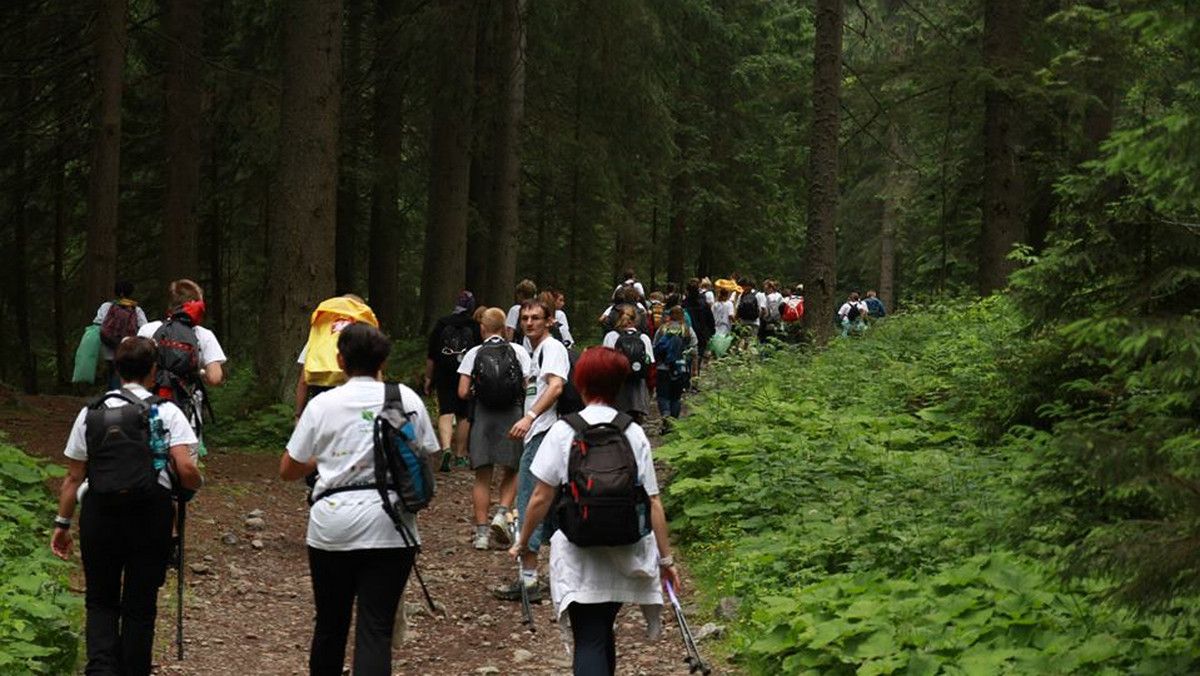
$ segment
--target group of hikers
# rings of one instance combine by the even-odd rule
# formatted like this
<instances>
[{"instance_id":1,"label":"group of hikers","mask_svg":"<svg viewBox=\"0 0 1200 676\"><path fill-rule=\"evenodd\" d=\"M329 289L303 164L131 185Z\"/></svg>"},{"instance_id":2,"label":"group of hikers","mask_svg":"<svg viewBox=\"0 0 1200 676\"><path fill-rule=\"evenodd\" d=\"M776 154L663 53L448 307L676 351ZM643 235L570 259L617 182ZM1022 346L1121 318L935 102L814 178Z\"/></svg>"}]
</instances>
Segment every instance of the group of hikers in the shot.
<instances>
[{"instance_id":1,"label":"group of hikers","mask_svg":"<svg viewBox=\"0 0 1200 676\"><path fill-rule=\"evenodd\" d=\"M672 596L678 581L647 435L642 426L655 412L665 421L681 416L682 399L708 359L724 354L733 343L785 337L803 314L802 288L766 281L761 292L750 278L700 279L650 292L628 270L599 318L603 344L578 351L560 291L521 281L510 309L479 306L471 291L461 292L451 313L437 321L429 336L423 386L438 404L436 424L417 391L382 380L391 345L366 301L351 294L329 298L312 311L308 338L299 354L294 427L278 470L283 480L306 480L310 488L306 541L316 612L309 664L312 675L342 674L350 621L357 608L353 674L389 674L395 616L421 544L416 515L433 497L435 471L468 466L474 473L471 543L479 551L502 545L516 561L516 576L491 590L498 599L523 602L524 613L546 593L538 577L539 550L549 543L549 591L556 616L573 638L575 674L615 673L615 616L625 602L642 607L651 636L660 631L664 586ZM183 508L203 482L197 465L203 450L200 407L205 387L221 384L225 356L215 335L203 326L203 291L189 279L171 283L165 320L149 323L125 282L96 315L112 382L106 395L79 411L65 449L68 465L51 542L53 552L66 560L72 553L71 523L78 504L83 504L79 533L86 584L88 674L148 674L158 591L181 541ZM847 332L873 312L869 293L866 303L853 297L838 312ZM498 473L498 494L493 511L492 487Z\"/></svg>"}]
</instances>

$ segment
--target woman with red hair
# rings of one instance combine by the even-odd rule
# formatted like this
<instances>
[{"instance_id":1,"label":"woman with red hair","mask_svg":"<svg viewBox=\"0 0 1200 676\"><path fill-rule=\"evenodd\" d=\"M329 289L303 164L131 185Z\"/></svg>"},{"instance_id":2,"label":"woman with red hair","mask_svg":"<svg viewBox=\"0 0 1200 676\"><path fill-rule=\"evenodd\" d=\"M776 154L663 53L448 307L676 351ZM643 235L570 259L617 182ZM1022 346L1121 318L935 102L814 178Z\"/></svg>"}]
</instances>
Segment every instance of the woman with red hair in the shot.
<instances>
[{"instance_id":1,"label":"woman with red hair","mask_svg":"<svg viewBox=\"0 0 1200 676\"><path fill-rule=\"evenodd\" d=\"M575 366L574 381L586 406L581 412L561 419L548 431L530 470L538 481L523 518L521 534L509 554L519 556L545 517L561 487L568 484L569 463L573 454L579 454L584 433L579 428L612 423L621 428L636 463L636 482L648 497L649 533L637 523L630 524L634 533L644 533L631 543L608 546L582 546L572 541L562 529L551 538L550 573L551 594L560 623L569 620L574 640L574 675L579 676L612 676L615 672L615 646L614 621L623 602L641 605L647 620L649 634L654 638L661 630L662 593L660 585L667 581L678 588L679 580L671 554L668 528L660 500L649 440L640 426L614 408L619 390L631 371L627 357L611 348L595 347L584 352ZM592 453L600 452L595 445L587 446Z\"/></svg>"}]
</instances>

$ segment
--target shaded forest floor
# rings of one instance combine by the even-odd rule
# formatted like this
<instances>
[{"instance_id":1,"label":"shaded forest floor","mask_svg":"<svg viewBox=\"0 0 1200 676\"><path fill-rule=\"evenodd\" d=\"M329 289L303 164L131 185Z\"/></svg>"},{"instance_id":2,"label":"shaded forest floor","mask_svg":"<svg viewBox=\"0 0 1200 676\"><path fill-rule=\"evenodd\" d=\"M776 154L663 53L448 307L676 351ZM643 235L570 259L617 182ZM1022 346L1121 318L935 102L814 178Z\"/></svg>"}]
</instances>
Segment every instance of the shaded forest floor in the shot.
<instances>
[{"instance_id":1,"label":"shaded forest floor","mask_svg":"<svg viewBox=\"0 0 1200 676\"><path fill-rule=\"evenodd\" d=\"M184 675L272 675L305 673L314 616L304 539L307 522L304 485L282 483L277 476L278 455L215 449L205 462L206 487L189 508L185 576L185 660L175 659L175 574L172 569L161 592L155 653L156 673ZM538 631L532 635L521 625L520 604L493 600L489 588L516 576L512 561L500 548L480 553L471 548L470 499L471 473L463 468L440 476L439 497L418 519L424 546L418 561L432 596L446 607L446 617L428 615L416 579L411 577L405 596L409 609L408 640L394 648L393 673L446 674L570 674L570 664L548 599L533 609ZM61 450L82 400L70 397L17 397L6 391L0 397L0 429L29 453L62 462ZM664 616L664 635L656 642L648 641L640 611L626 606L618 620L618 674L649 676L687 673L679 633L668 609ZM251 512L262 513L263 530L250 530L246 522ZM72 586L82 592L81 569Z\"/></svg>"}]
</instances>

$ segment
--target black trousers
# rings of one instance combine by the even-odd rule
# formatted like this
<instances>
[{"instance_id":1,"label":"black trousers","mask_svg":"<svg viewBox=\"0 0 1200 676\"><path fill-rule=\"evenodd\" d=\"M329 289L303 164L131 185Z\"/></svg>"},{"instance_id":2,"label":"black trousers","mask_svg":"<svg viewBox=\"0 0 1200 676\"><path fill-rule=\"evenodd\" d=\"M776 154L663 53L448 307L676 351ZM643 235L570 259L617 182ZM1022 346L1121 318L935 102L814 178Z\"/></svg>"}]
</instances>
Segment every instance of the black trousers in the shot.
<instances>
[{"instance_id":1,"label":"black trousers","mask_svg":"<svg viewBox=\"0 0 1200 676\"><path fill-rule=\"evenodd\" d=\"M80 546L86 582L86 675L144 676L150 673L158 591L164 582L171 546L173 507L168 491L164 488L152 497L122 505L101 504L85 495L80 521Z\"/></svg>"},{"instance_id":2,"label":"black trousers","mask_svg":"<svg viewBox=\"0 0 1200 676\"><path fill-rule=\"evenodd\" d=\"M343 672L346 645L353 607L357 601L356 642L352 674L356 676L390 676L392 636L397 608L417 552L412 548L367 549L346 551L327 551L308 547L309 559L316 611L316 623L310 651L310 675L315 676L340 676Z\"/></svg>"},{"instance_id":3,"label":"black trousers","mask_svg":"<svg viewBox=\"0 0 1200 676\"><path fill-rule=\"evenodd\" d=\"M591 604L571 603L567 608L574 640L573 672L575 676L613 676L615 672L616 657L614 623L622 604L610 601L609 603Z\"/></svg>"}]
</instances>

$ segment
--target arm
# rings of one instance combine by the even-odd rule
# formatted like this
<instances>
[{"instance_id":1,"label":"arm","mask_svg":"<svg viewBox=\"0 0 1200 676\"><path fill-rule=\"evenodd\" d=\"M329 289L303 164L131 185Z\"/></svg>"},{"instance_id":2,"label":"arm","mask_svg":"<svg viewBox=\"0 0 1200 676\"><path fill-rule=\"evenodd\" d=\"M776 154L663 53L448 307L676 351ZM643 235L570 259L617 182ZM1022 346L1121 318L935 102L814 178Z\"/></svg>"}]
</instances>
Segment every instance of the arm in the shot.
<instances>
[{"instance_id":1,"label":"arm","mask_svg":"<svg viewBox=\"0 0 1200 676\"><path fill-rule=\"evenodd\" d=\"M432 383L435 367L434 360L427 357L423 379L424 385L423 384L425 395L431 395L433 391Z\"/></svg>"},{"instance_id":2,"label":"arm","mask_svg":"<svg viewBox=\"0 0 1200 676\"><path fill-rule=\"evenodd\" d=\"M201 375L206 384L214 387L222 385L223 380L223 370L221 362L211 362L201 370Z\"/></svg>"},{"instance_id":3,"label":"arm","mask_svg":"<svg viewBox=\"0 0 1200 676\"><path fill-rule=\"evenodd\" d=\"M471 388L471 377L460 373L459 382L457 392L459 399L470 399L472 395Z\"/></svg>"},{"instance_id":4,"label":"arm","mask_svg":"<svg viewBox=\"0 0 1200 676\"><path fill-rule=\"evenodd\" d=\"M513 425L509 432L509 437L513 439L523 439L528 432L536 418L555 405L565 386L565 381L562 377L555 375L549 375L547 383L547 389L536 400L529 411Z\"/></svg>"},{"instance_id":5,"label":"arm","mask_svg":"<svg viewBox=\"0 0 1200 676\"><path fill-rule=\"evenodd\" d=\"M191 456L188 444L172 445L169 450L169 456L181 484L186 490L195 491L202 487L203 479Z\"/></svg>"},{"instance_id":6,"label":"arm","mask_svg":"<svg viewBox=\"0 0 1200 676\"><path fill-rule=\"evenodd\" d=\"M669 536L669 531L660 497L658 494L650 496L651 510L651 525L657 545L660 559L671 557L671 548ZM661 575L664 582L670 582L674 588L679 589L679 575L674 565L660 566ZM530 500L531 509L534 501Z\"/></svg>"},{"instance_id":7,"label":"arm","mask_svg":"<svg viewBox=\"0 0 1200 676\"><path fill-rule=\"evenodd\" d=\"M302 365L295 389L295 419L299 419L307 401L307 397L308 387L305 378L304 370Z\"/></svg>"},{"instance_id":8,"label":"arm","mask_svg":"<svg viewBox=\"0 0 1200 676\"><path fill-rule=\"evenodd\" d=\"M76 506L76 497L78 489L86 477L86 462L68 458L67 474L61 485L59 499L58 516L69 519L73 517ZM52 533L51 550L55 555L64 560L69 560L72 554L73 544L70 528L60 528L56 527Z\"/></svg>"},{"instance_id":9,"label":"arm","mask_svg":"<svg viewBox=\"0 0 1200 676\"><path fill-rule=\"evenodd\" d=\"M315 458L305 463L298 462L294 459L285 451L281 459L280 468L280 477L285 481L296 481L310 474L317 469L317 463Z\"/></svg>"},{"instance_id":10,"label":"arm","mask_svg":"<svg viewBox=\"0 0 1200 676\"><path fill-rule=\"evenodd\" d=\"M519 515L521 520L521 531L518 540L510 550L511 555L516 556L524 552L526 546L534 531L543 521L554 499L555 489L549 484L538 480L527 506L525 514Z\"/></svg>"}]
</instances>

